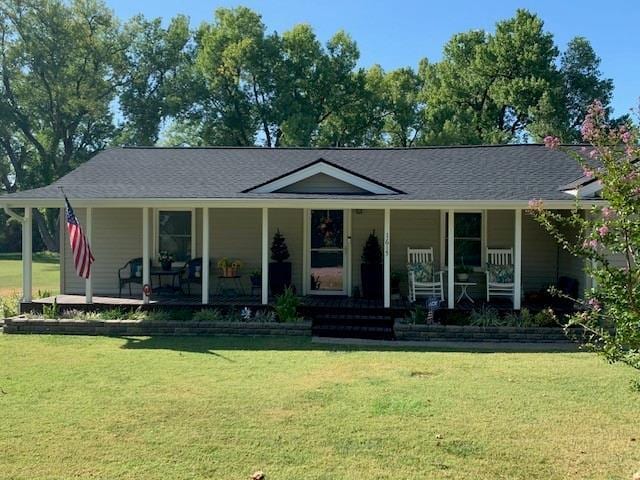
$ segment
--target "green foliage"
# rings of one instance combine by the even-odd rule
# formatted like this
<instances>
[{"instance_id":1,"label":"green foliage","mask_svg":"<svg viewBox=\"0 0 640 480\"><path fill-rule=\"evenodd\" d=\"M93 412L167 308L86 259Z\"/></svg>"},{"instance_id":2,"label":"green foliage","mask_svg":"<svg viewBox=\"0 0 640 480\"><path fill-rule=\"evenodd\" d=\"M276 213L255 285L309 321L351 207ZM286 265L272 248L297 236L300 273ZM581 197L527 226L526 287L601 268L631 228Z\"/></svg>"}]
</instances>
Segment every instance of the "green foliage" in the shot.
<instances>
[{"instance_id":1,"label":"green foliage","mask_svg":"<svg viewBox=\"0 0 640 480\"><path fill-rule=\"evenodd\" d=\"M166 310L159 309L150 310L147 314L147 320L150 321L163 322L167 322L173 320L173 318L170 312Z\"/></svg>"},{"instance_id":2,"label":"green foliage","mask_svg":"<svg viewBox=\"0 0 640 480\"><path fill-rule=\"evenodd\" d=\"M290 256L286 243L285 238L281 233L278 228L272 240L271 251L271 259L279 263L283 262L289 258Z\"/></svg>"},{"instance_id":3,"label":"green foliage","mask_svg":"<svg viewBox=\"0 0 640 480\"><path fill-rule=\"evenodd\" d=\"M11 294L13 295L0 296L0 318L7 318L12 317L17 315L19 310L19 298L17 294Z\"/></svg>"},{"instance_id":4,"label":"green foliage","mask_svg":"<svg viewBox=\"0 0 640 480\"><path fill-rule=\"evenodd\" d=\"M283 294L276 296L275 305L274 309L277 317L280 322L295 322L300 320L297 311L300 301L291 287L287 287Z\"/></svg>"},{"instance_id":5,"label":"green foliage","mask_svg":"<svg viewBox=\"0 0 640 480\"><path fill-rule=\"evenodd\" d=\"M215 309L203 309L198 311L193 314L192 320L198 322L215 322L223 320L223 316L220 311L221 310Z\"/></svg>"},{"instance_id":6,"label":"green foliage","mask_svg":"<svg viewBox=\"0 0 640 480\"><path fill-rule=\"evenodd\" d=\"M52 304L44 304L42 308L42 314L43 318L48 319L56 319L60 317L60 310L58 305L56 299L54 299Z\"/></svg>"},{"instance_id":7,"label":"green foliage","mask_svg":"<svg viewBox=\"0 0 640 480\"><path fill-rule=\"evenodd\" d=\"M412 324L426 324L427 318L426 312L424 307L420 305L416 304L409 312L409 316L407 319L408 322Z\"/></svg>"},{"instance_id":8,"label":"green foliage","mask_svg":"<svg viewBox=\"0 0 640 480\"><path fill-rule=\"evenodd\" d=\"M470 326L490 327L505 326L505 321L501 318L499 312L495 308L483 305L478 309L474 309L471 313L469 319Z\"/></svg>"},{"instance_id":9,"label":"green foliage","mask_svg":"<svg viewBox=\"0 0 640 480\"><path fill-rule=\"evenodd\" d=\"M254 322L263 323L272 323L276 321L276 315L274 311L266 309L262 309L255 312L253 319Z\"/></svg>"},{"instance_id":10,"label":"green foliage","mask_svg":"<svg viewBox=\"0 0 640 480\"><path fill-rule=\"evenodd\" d=\"M369 235L365 244L363 250L361 257L362 263L366 264L377 265L382 264L382 250L374 229Z\"/></svg>"},{"instance_id":11,"label":"green foliage","mask_svg":"<svg viewBox=\"0 0 640 480\"><path fill-rule=\"evenodd\" d=\"M565 250L585 260L586 270L594 280L595 287L585 290L583 299L576 299L581 310L570 318L565 328L579 327L586 333L587 346L603 354L609 362L620 361L640 370L640 219L640 169L638 163L640 152L638 130L627 125L612 125L608 123L606 109L598 102L594 102L585 118L581 130L584 142L590 142L592 146L581 151L567 150L583 168L586 177L600 182L602 189L599 196L603 203L589 205L590 199L577 199L577 207L588 207L587 213L577 208L566 215L545 209L542 201L532 199L530 213L558 242ZM558 138L548 137L544 140L550 148L558 148Z\"/></svg>"}]
</instances>

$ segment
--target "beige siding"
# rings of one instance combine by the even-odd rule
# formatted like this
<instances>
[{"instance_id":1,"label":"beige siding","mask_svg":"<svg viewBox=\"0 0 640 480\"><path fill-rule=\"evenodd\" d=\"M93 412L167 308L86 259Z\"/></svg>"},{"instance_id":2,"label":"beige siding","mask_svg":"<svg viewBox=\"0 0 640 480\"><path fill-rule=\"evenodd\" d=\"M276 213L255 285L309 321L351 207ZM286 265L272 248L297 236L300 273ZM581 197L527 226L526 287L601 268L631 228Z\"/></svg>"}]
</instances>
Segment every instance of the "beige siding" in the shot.
<instances>
[{"instance_id":1,"label":"beige siding","mask_svg":"<svg viewBox=\"0 0 640 480\"><path fill-rule=\"evenodd\" d=\"M383 245L384 215L384 210L352 210L351 250L352 287L358 287L362 293L361 284L361 257L363 248L370 233L375 230L382 249Z\"/></svg>"},{"instance_id":2,"label":"beige siding","mask_svg":"<svg viewBox=\"0 0 640 480\"><path fill-rule=\"evenodd\" d=\"M486 248L512 248L514 245L514 239L515 215L513 210L488 210L486 219L487 225L487 237Z\"/></svg>"},{"instance_id":3,"label":"beige siding","mask_svg":"<svg viewBox=\"0 0 640 480\"><path fill-rule=\"evenodd\" d=\"M220 273L216 263L224 256L230 260L239 260L243 263L242 272L244 289L249 290L250 282L248 277L251 270L260 270L261 264L261 209L220 209L216 208L209 211L210 217L210 255L212 264L211 287L212 294L216 292L220 281L218 277Z\"/></svg>"},{"instance_id":4,"label":"beige siding","mask_svg":"<svg viewBox=\"0 0 640 480\"><path fill-rule=\"evenodd\" d=\"M269 248L275 232L279 228L286 240L290 256L289 260L292 264L292 280L297 292L302 293L302 278L304 254L303 249L303 209L269 209ZM269 250L269 259L271 254Z\"/></svg>"},{"instance_id":5,"label":"beige siding","mask_svg":"<svg viewBox=\"0 0 640 480\"><path fill-rule=\"evenodd\" d=\"M434 247L435 265L440 265L441 254L440 249L440 211L436 210L391 210L391 271L400 273L401 280L401 292L407 294L407 281L406 268L408 247L418 248Z\"/></svg>"},{"instance_id":6,"label":"beige siding","mask_svg":"<svg viewBox=\"0 0 640 480\"><path fill-rule=\"evenodd\" d=\"M93 285L94 293L98 295L110 295L118 293L118 281L117 270L130 259L142 256L142 210L135 208L121 208L115 209L94 208L92 212L93 221L92 238L92 249L96 260L93 265L92 270ZM85 282L75 274L67 232L64 236L64 271L63 275L64 281L63 292L70 294L83 294L85 290ZM85 224L86 218L86 209L76 209L76 214L81 224ZM134 286L136 293L140 293L140 286Z\"/></svg>"},{"instance_id":7,"label":"beige siding","mask_svg":"<svg viewBox=\"0 0 640 480\"><path fill-rule=\"evenodd\" d=\"M367 193L367 191L351 184L322 173L317 174L278 190L278 192L287 193L333 193L342 194Z\"/></svg>"}]
</instances>

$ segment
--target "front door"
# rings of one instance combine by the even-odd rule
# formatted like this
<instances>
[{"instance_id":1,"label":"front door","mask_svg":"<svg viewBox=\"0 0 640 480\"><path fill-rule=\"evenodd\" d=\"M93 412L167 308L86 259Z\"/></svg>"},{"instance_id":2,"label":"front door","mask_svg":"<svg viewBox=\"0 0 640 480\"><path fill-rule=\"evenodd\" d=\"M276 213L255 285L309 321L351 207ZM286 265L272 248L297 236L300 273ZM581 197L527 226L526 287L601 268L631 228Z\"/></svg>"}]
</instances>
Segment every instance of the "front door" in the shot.
<instances>
[{"instance_id":1,"label":"front door","mask_svg":"<svg viewBox=\"0 0 640 480\"><path fill-rule=\"evenodd\" d=\"M346 294L345 267L345 247L344 210L323 210L310 210L309 234L310 242L309 269L309 292L313 294L327 294L342 295Z\"/></svg>"}]
</instances>

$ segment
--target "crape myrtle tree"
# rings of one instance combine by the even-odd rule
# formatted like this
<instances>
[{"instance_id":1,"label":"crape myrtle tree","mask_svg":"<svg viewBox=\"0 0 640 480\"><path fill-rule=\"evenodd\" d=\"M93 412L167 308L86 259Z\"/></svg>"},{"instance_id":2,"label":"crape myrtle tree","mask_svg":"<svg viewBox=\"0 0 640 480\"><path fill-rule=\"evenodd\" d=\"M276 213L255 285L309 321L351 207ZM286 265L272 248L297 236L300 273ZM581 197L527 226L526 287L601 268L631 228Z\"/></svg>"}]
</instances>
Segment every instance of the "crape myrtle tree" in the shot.
<instances>
[{"instance_id":1,"label":"crape myrtle tree","mask_svg":"<svg viewBox=\"0 0 640 480\"><path fill-rule=\"evenodd\" d=\"M578 150L565 148L583 167L585 177L601 183L600 201L585 214L576 209L567 217L544 208L544 204L538 200L530 201L531 213L557 240L564 249L585 259L587 272L593 278L594 286L584 292L584 298L578 300L579 310L568 318L567 327L581 327L586 334L587 346L601 353L611 362L623 362L640 370L640 235L640 156L638 128L629 125L613 126L607 122L607 111L597 100L589 109L581 128L582 139L591 145ZM549 148L562 148L558 137L549 136L544 139ZM569 230L577 234L577 240L563 233ZM590 201L578 199L578 203Z\"/></svg>"}]
</instances>

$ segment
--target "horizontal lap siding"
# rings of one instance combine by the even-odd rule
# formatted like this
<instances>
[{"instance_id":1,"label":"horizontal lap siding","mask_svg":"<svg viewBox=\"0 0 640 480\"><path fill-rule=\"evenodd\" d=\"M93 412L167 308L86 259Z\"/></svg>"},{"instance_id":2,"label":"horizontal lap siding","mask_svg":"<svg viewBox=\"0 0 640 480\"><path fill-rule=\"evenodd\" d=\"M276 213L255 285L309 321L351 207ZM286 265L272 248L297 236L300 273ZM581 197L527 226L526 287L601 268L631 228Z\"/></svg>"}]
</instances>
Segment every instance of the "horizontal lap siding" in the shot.
<instances>
[{"instance_id":1,"label":"horizontal lap siding","mask_svg":"<svg viewBox=\"0 0 640 480\"><path fill-rule=\"evenodd\" d=\"M399 272L401 280L401 292L407 295L407 247L424 248L433 247L436 267L440 265L440 210L391 210L391 272Z\"/></svg>"},{"instance_id":2,"label":"horizontal lap siding","mask_svg":"<svg viewBox=\"0 0 640 480\"><path fill-rule=\"evenodd\" d=\"M92 249L95 259L92 269L93 290L96 295L112 295L118 293L118 269L131 259L142 256L142 209L134 208L115 208L111 209L101 208L93 208L92 213L93 222L92 237ZM64 280L63 293L70 294L83 294L85 290L85 281L76 275L67 232L64 231ZM86 231L86 209L77 209L75 212L82 226ZM131 287L139 293L140 287L136 285Z\"/></svg>"},{"instance_id":3,"label":"horizontal lap siding","mask_svg":"<svg viewBox=\"0 0 640 480\"><path fill-rule=\"evenodd\" d=\"M351 249L352 287L358 287L362 293L361 284L361 257L364 246L370 233L374 230L382 249L384 238L384 210L352 210L352 216Z\"/></svg>"},{"instance_id":4,"label":"horizontal lap siding","mask_svg":"<svg viewBox=\"0 0 640 480\"><path fill-rule=\"evenodd\" d=\"M304 254L303 249L303 209L269 209L269 249L274 235L278 228L284 237L290 254L288 261L292 263L292 281L295 288L298 293L302 294L302 278ZM271 258L271 251L269 250L269 259Z\"/></svg>"},{"instance_id":5,"label":"horizontal lap siding","mask_svg":"<svg viewBox=\"0 0 640 480\"><path fill-rule=\"evenodd\" d=\"M250 287L249 273L253 270L261 270L261 209L235 209L231 208L223 209L213 209L209 210L210 220L210 256L212 265L211 284L211 291L216 293L220 281L219 276L221 272L216 263L224 256L230 260L240 260L243 264L241 271L243 286L248 292Z\"/></svg>"}]
</instances>

